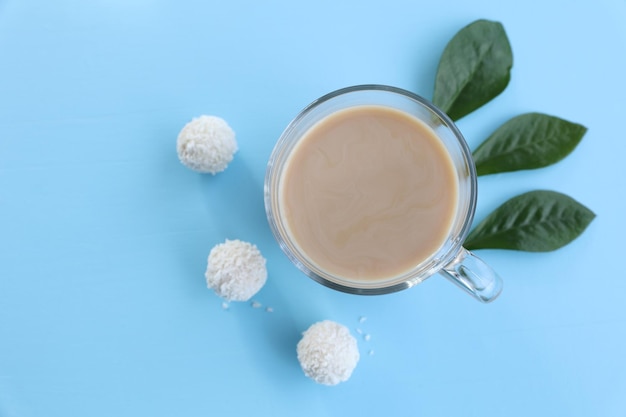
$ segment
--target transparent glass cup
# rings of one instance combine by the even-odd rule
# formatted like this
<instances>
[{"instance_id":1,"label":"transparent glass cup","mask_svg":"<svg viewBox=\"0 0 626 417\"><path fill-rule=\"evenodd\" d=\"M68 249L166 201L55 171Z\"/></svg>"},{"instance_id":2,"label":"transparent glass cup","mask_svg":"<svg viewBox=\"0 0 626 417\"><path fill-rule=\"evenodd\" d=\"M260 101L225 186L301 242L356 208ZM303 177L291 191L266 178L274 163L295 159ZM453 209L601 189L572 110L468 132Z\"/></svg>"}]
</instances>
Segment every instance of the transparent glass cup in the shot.
<instances>
[{"instance_id":1,"label":"transparent glass cup","mask_svg":"<svg viewBox=\"0 0 626 417\"><path fill-rule=\"evenodd\" d=\"M341 89L323 96L302 110L288 126L278 140L269 160L265 180L264 194L266 213L271 230L284 253L306 275L325 286L348 293L366 295L384 294L407 289L434 275L442 275L482 302L491 302L501 293L502 281L492 268L462 246L472 224L477 200L477 179L475 167L470 150L461 133L450 118L426 99L405 90L383 85L362 85ZM315 264L288 232L288 226L281 207L280 186L285 166L295 145L311 127L333 113L350 107L363 105L384 106L407 113L417 118L432 128L447 150L454 164L458 181L458 206L448 236L442 246L427 259L400 275L380 280L360 280L334 275Z\"/></svg>"}]
</instances>

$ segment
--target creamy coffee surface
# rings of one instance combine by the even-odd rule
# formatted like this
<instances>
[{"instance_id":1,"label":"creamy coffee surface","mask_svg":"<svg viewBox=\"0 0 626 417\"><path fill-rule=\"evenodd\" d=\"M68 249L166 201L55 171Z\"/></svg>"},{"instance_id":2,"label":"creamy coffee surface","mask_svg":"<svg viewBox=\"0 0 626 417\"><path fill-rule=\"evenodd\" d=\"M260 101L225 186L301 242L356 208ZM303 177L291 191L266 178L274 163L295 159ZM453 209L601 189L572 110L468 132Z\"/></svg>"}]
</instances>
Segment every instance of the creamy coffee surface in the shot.
<instances>
[{"instance_id":1,"label":"creamy coffee surface","mask_svg":"<svg viewBox=\"0 0 626 417\"><path fill-rule=\"evenodd\" d=\"M431 128L414 117L398 110L379 106L358 106L336 112L322 120L307 131L290 156L281 175L279 198L289 234L310 261L329 273L354 281L386 280L407 272L428 258L440 248L447 238L456 212L458 193L458 182L454 165L444 146Z\"/></svg>"}]
</instances>

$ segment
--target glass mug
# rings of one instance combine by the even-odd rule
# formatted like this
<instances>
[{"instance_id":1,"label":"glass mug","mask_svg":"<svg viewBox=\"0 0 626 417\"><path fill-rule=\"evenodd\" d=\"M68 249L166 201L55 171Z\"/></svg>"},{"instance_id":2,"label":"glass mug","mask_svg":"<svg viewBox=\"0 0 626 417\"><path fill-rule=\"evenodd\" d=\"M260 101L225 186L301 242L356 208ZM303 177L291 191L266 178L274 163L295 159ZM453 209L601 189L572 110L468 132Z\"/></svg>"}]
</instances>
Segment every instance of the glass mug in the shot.
<instances>
[{"instance_id":1,"label":"glass mug","mask_svg":"<svg viewBox=\"0 0 626 417\"><path fill-rule=\"evenodd\" d=\"M462 246L472 224L477 200L477 176L471 152L461 133L449 117L427 100L415 94L398 88L381 85L360 85L341 89L323 96L302 110L284 131L277 142L269 160L265 178L264 193L266 213L271 230L284 253L305 274L316 281L333 289L353 294L372 295L389 293L409 288L436 274L444 276L482 302L491 302L501 293L502 280L489 266ZM317 264L302 248L295 238L291 235L280 192L286 164L299 141L317 123L336 112L358 106L381 106L402 112L416 118L430 127L444 146L452 161L458 182L458 192L456 209L447 237L442 245L424 260L395 276L374 280L345 276L330 272Z\"/></svg>"}]
</instances>

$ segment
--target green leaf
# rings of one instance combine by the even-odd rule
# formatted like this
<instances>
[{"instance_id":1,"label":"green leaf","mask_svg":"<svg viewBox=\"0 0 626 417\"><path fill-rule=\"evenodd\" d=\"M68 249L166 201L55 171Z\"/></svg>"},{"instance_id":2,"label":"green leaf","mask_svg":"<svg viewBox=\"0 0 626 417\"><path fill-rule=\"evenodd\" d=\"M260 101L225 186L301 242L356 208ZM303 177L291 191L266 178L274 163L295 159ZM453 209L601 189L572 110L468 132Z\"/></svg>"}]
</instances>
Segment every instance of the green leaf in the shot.
<instances>
[{"instance_id":1,"label":"green leaf","mask_svg":"<svg viewBox=\"0 0 626 417\"><path fill-rule=\"evenodd\" d=\"M489 248L496 249L507 249L534 252L542 252L555 250L571 242L581 234L595 217L593 212L567 195L552 191L538 190L526 193L513 198L504 203L473 229L467 238L464 245L468 250Z\"/></svg>"},{"instance_id":2,"label":"green leaf","mask_svg":"<svg viewBox=\"0 0 626 417\"><path fill-rule=\"evenodd\" d=\"M457 120L475 110L490 101L502 92L508 84L510 77L510 70L513 64L512 51L507 36L501 23L484 20L477 20L459 31L445 47L438 66L434 89L433 103L453 119Z\"/></svg>"},{"instance_id":3,"label":"green leaf","mask_svg":"<svg viewBox=\"0 0 626 417\"><path fill-rule=\"evenodd\" d=\"M585 135L587 128L579 124L573 123L556 117L538 113L528 113L516 117L508 121L499 128L480 145L473 153L478 175L483 175L544 167L556 163L572 152Z\"/></svg>"}]
</instances>

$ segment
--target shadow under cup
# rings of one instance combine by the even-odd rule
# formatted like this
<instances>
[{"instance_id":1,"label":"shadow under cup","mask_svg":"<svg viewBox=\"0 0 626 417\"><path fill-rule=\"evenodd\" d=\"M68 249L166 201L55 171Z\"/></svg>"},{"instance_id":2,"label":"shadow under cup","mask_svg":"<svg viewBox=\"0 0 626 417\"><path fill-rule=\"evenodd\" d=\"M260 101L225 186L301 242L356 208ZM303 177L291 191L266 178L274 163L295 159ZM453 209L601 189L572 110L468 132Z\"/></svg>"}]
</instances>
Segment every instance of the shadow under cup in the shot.
<instances>
[{"instance_id":1,"label":"shadow under cup","mask_svg":"<svg viewBox=\"0 0 626 417\"><path fill-rule=\"evenodd\" d=\"M410 92L390 86L374 85L363 85L341 89L323 96L302 110L284 131L276 144L269 161L265 179L265 207L271 229L282 250L297 267L312 279L333 289L353 294L372 295L390 293L411 287L436 274L441 274L482 302L490 302L498 296L502 287L502 281L494 271L477 257L461 246L470 229L475 211L477 195L477 183L475 167L470 150L461 133L447 115L423 98ZM403 112L418 119L430 127L445 147L454 165L458 183L457 207L448 236L438 250L425 260L399 275L377 280L358 280L329 273L312 261L288 232L288 226L282 210L280 194L281 180L286 164L299 140L316 124L335 112L357 106L382 106Z\"/></svg>"}]
</instances>

